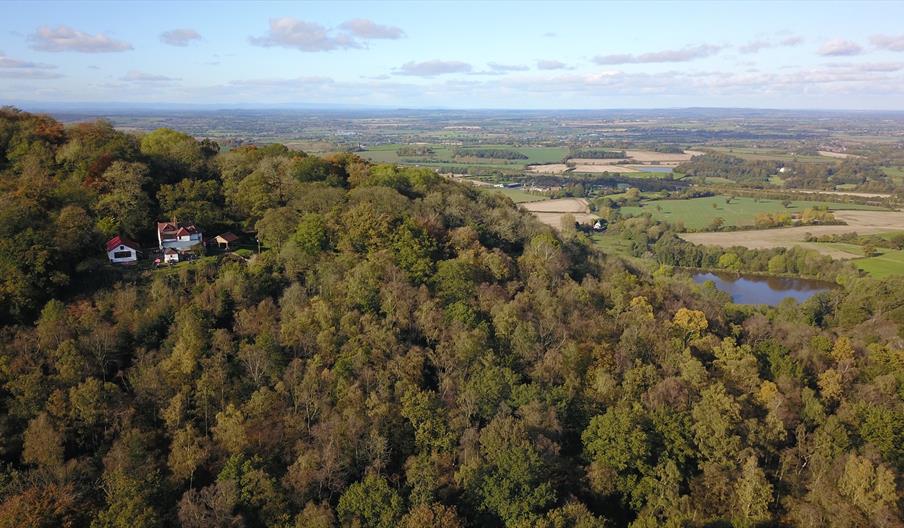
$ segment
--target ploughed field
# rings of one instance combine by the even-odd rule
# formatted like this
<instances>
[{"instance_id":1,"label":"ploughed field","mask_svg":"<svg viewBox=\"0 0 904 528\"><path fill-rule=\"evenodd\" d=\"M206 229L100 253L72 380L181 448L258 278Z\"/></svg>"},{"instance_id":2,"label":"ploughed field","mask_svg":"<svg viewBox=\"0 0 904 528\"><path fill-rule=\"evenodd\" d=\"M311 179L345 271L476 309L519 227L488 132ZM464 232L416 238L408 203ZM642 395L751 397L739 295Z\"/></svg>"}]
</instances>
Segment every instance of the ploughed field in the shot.
<instances>
[{"instance_id":1,"label":"ploughed field","mask_svg":"<svg viewBox=\"0 0 904 528\"><path fill-rule=\"evenodd\" d=\"M537 173L563 173L572 167L574 173L633 173L642 172L642 165L655 165L663 167L672 167L689 160L694 156L703 154L703 152L689 150L682 153L665 153L643 150L626 150L624 158L606 158L600 159L575 157L568 160L569 164L561 163L532 164L527 167L529 171Z\"/></svg>"},{"instance_id":2,"label":"ploughed field","mask_svg":"<svg viewBox=\"0 0 904 528\"><path fill-rule=\"evenodd\" d=\"M573 215L576 221L584 223L592 222L596 217L590 213L588 207L589 203L586 199L580 198L564 198L562 199L556 199L525 203L521 204L521 207L530 212L542 222L556 229L561 228L561 218L567 214Z\"/></svg>"}]
</instances>

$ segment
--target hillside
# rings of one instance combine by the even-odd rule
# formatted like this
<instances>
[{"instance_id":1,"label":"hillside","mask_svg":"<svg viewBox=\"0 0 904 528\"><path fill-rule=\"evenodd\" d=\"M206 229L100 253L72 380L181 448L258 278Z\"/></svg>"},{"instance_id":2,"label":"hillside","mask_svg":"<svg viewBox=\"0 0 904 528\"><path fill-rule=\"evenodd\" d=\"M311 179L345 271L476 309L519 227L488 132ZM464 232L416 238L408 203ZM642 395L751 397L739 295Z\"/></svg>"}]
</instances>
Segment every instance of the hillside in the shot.
<instances>
[{"instance_id":1,"label":"hillside","mask_svg":"<svg viewBox=\"0 0 904 528\"><path fill-rule=\"evenodd\" d=\"M904 437L904 278L852 279L844 287L776 308L731 305L724 294L671 277L666 266L653 275L599 251L580 231L551 231L505 197L446 180L429 169L370 163L350 153L319 158L276 145L225 149L166 128L133 137L103 122L63 126L50 118L4 109L0 114L0 399L0 526L184 527L459 527L736 526L900 526ZM206 233L236 232L261 240L261 251L213 251L170 267L116 267L105 260L104 241L119 233L147 247L157 246L156 221L192 222Z\"/></svg>"}]
</instances>

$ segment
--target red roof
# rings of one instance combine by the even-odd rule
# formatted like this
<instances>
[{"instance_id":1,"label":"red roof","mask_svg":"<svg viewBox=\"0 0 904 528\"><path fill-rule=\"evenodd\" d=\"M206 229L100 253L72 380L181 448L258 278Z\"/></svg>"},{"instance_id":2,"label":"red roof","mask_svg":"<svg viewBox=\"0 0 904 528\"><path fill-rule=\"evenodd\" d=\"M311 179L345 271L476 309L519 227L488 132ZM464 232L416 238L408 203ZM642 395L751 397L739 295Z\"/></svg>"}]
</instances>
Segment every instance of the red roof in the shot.
<instances>
[{"instance_id":1,"label":"red roof","mask_svg":"<svg viewBox=\"0 0 904 528\"><path fill-rule=\"evenodd\" d=\"M159 233L169 233L176 232L177 236L181 236L187 234L193 234L199 231L196 226L192 225L181 226L170 222L158 222L157 227Z\"/></svg>"},{"instance_id":2,"label":"red roof","mask_svg":"<svg viewBox=\"0 0 904 528\"><path fill-rule=\"evenodd\" d=\"M109 252L119 247L117 246L125 246L135 250L139 250L139 245L136 243L124 237L118 235L106 242L106 250Z\"/></svg>"},{"instance_id":3,"label":"red roof","mask_svg":"<svg viewBox=\"0 0 904 528\"><path fill-rule=\"evenodd\" d=\"M239 237L231 232L226 232L222 234L217 236L216 239L221 239L226 242L229 243L239 240Z\"/></svg>"}]
</instances>

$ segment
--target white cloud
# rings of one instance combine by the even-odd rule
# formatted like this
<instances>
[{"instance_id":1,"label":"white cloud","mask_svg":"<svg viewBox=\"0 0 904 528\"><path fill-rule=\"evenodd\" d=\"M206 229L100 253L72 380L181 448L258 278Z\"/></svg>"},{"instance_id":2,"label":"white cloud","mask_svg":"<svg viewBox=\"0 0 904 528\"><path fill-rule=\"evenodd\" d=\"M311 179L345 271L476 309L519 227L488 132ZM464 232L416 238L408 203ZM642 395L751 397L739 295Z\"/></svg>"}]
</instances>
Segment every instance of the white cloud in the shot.
<instances>
[{"instance_id":1,"label":"white cloud","mask_svg":"<svg viewBox=\"0 0 904 528\"><path fill-rule=\"evenodd\" d=\"M547 59L541 59L536 62L536 65L539 70L556 70L569 69L569 66L567 64L557 60Z\"/></svg>"},{"instance_id":2,"label":"white cloud","mask_svg":"<svg viewBox=\"0 0 904 528\"><path fill-rule=\"evenodd\" d=\"M57 67L53 65L20 60L6 56L4 52L0 51L0 69L10 68L21 69L53 69Z\"/></svg>"},{"instance_id":3,"label":"white cloud","mask_svg":"<svg viewBox=\"0 0 904 528\"><path fill-rule=\"evenodd\" d=\"M131 70L124 76L120 78L120 80L130 82L148 82L152 83L159 82L170 82L180 80L177 78L168 77L163 75L151 74L135 70Z\"/></svg>"},{"instance_id":4,"label":"white cloud","mask_svg":"<svg viewBox=\"0 0 904 528\"><path fill-rule=\"evenodd\" d=\"M394 73L397 75L402 75L426 77L455 73L467 73L472 70L472 66L467 63L459 61L435 60L419 62L410 61L404 64Z\"/></svg>"},{"instance_id":5,"label":"white cloud","mask_svg":"<svg viewBox=\"0 0 904 528\"><path fill-rule=\"evenodd\" d=\"M784 38L772 39L759 39L751 41L738 47L739 51L744 54L749 54L756 53L764 49L780 47L790 47L799 45L803 42L803 38L799 36L789 36Z\"/></svg>"},{"instance_id":6,"label":"white cloud","mask_svg":"<svg viewBox=\"0 0 904 528\"><path fill-rule=\"evenodd\" d=\"M521 71L525 71L530 70L528 66L520 64L503 64L494 62L490 62L486 64L492 71L497 72L506 72Z\"/></svg>"},{"instance_id":7,"label":"white cloud","mask_svg":"<svg viewBox=\"0 0 904 528\"><path fill-rule=\"evenodd\" d=\"M371 20L365 19L353 19L342 23L339 27L358 38L365 39L397 39L402 38L406 35L403 30L397 27L377 24Z\"/></svg>"},{"instance_id":8,"label":"white cloud","mask_svg":"<svg viewBox=\"0 0 904 528\"><path fill-rule=\"evenodd\" d=\"M0 78L29 79L56 79L64 76L60 74L52 71L38 69L6 68L0 68Z\"/></svg>"},{"instance_id":9,"label":"white cloud","mask_svg":"<svg viewBox=\"0 0 904 528\"><path fill-rule=\"evenodd\" d=\"M871 43L878 48L886 50L899 52L904 51L904 34L896 36L883 35L875 35L871 37Z\"/></svg>"},{"instance_id":10,"label":"white cloud","mask_svg":"<svg viewBox=\"0 0 904 528\"><path fill-rule=\"evenodd\" d=\"M850 56L862 53L862 47L854 42L840 38L836 38L825 42L818 50L818 54L825 56Z\"/></svg>"},{"instance_id":11,"label":"white cloud","mask_svg":"<svg viewBox=\"0 0 904 528\"><path fill-rule=\"evenodd\" d=\"M640 54L622 54L600 55L593 58L593 62L602 65L609 65L639 63L655 63L686 62L710 56L719 52L723 47L707 44L689 46L681 49L671 50L665 50Z\"/></svg>"},{"instance_id":12,"label":"white cloud","mask_svg":"<svg viewBox=\"0 0 904 528\"><path fill-rule=\"evenodd\" d=\"M366 19L355 19L349 20L340 25L337 32L317 23L304 21L291 17L282 17L269 20L269 30L265 36L249 38L250 42L255 45L269 47L275 46L295 49L306 52L318 52L342 49L358 49L367 47L363 41L379 39L396 39L404 37L404 32L398 27L380 25Z\"/></svg>"},{"instance_id":13,"label":"white cloud","mask_svg":"<svg viewBox=\"0 0 904 528\"><path fill-rule=\"evenodd\" d=\"M86 53L99 53L128 51L134 48L127 42L115 40L101 33L91 35L63 25L54 28L43 26L39 27L34 33L28 36L29 41L32 49L50 52L61 52L70 51Z\"/></svg>"},{"instance_id":14,"label":"white cloud","mask_svg":"<svg viewBox=\"0 0 904 528\"><path fill-rule=\"evenodd\" d=\"M347 34L331 35L327 28L317 23L303 21L290 17L272 18L269 23L270 27L266 36L250 38L251 43L258 46L271 47L275 46L296 49L307 52L329 51L339 49L359 48L363 46Z\"/></svg>"},{"instance_id":15,"label":"white cloud","mask_svg":"<svg viewBox=\"0 0 904 528\"><path fill-rule=\"evenodd\" d=\"M174 46L185 47L194 41L202 38L198 32L192 29L174 29L161 33L159 38L163 43Z\"/></svg>"}]
</instances>

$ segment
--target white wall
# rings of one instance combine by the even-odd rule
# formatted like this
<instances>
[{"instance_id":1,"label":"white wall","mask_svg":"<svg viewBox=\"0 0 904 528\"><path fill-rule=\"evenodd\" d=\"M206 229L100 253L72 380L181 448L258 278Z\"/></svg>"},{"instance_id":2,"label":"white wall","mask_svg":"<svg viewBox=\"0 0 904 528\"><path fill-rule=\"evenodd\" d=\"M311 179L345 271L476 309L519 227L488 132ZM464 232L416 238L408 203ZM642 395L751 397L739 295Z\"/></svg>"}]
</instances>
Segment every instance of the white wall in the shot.
<instances>
[{"instance_id":1,"label":"white wall","mask_svg":"<svg viewBox=\"0 0 904 528\"><path fill-rule=\"evenodd\" d=\"M112 263L116 263L133 262L137 260L137 253L134 249L124 246L120 246L108 252L108 258ZM114 255L119 252L129 252L129 256L125 257L115 257Z\"/></svg>"}]
</instances>

